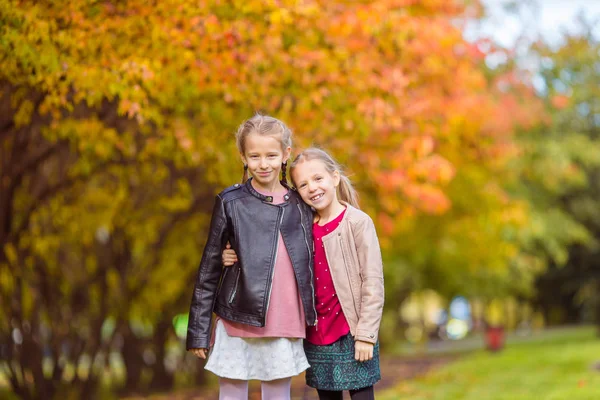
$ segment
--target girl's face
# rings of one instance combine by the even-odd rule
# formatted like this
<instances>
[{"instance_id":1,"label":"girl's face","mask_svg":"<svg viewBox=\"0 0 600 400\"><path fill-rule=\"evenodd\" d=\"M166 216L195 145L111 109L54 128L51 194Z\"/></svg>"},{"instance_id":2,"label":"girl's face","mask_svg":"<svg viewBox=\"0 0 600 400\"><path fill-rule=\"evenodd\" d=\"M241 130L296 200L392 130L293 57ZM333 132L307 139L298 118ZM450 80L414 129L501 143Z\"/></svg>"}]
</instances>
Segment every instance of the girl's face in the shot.
<instances>
[{"instance_id":1,"label":"girl's face","mask_svg":"<svg viewBox=\"0 0 600 400\"><path fill-rule=\"evenodd\" d=\"M293 177L298 191L304 201L315 209L319 213L326 210L330 207L338 202L336 188L339 184L340 180L339 172L335 170L332 174L327 170L325 164L319 160L314 159L302 162L294 167L293 173Z\"/></svg>"},{"instance_id":2,"label":"girl's face","mask_svg":"<svg viewBox=\"0 0 600 400\"><path fill-rule=\"evenodd\" d=\"M259 189L270 191L274 189L279 181L279 175L281 171L281 165L288 160L291 151L290 147L282 151L281 141L276 136L262 135L253 133L247 136L245 142L245 152L241 155L244 163L248 165L248 170L250 174L254 179L253 184L256 184Z\"/></svg>"}]
</instances>

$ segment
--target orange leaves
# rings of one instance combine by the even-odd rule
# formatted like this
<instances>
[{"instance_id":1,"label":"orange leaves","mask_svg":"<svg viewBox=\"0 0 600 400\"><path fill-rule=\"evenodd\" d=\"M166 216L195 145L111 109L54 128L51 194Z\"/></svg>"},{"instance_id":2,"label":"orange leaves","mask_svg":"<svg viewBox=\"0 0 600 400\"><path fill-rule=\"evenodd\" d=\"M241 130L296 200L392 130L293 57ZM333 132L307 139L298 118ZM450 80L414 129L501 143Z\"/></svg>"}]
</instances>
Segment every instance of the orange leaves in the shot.
<instances>
[{"instance_id":1,"label":"orange leaves","mask_svg":"<svg viewBox=\"0 0 600 400\"><path fill-rule=\"evenodd\" d=\"M139 114L141 108L139 103L135 102L132 102L126 99L125 99L120 102L119 108L119 112L126 115L130 118L132 118Z\"/></svg>"},{"instance_id":2,"label":"orange leaves","mask_svg":"<svg viewBox=\"0 0 600 400\"><path fill-rule=\"evenodd\" d=\"M395 106L392 101L387 101L382 98L374 97L376 98L367 98L357 105L357 111L363 114L366 119L371 123L372 127L375 131L383 130L388 126L392 129L399 130L403 124L400 118L393 118L396 110Z\"/></svg>"},{"instance_id":3,"label":"orange leaves","mask_svg":"<svg viewBox=\"0 0 600 400\"><path fill-rule=\"evenodd\" d=\"M454 166L449 161L438 155L435 154L431 156L415 163L411 171L411 175L418 179L423 180L427 182L438 183L442 185L448 184L454 176L456 172Z\"/></svg>"},{"instance_id":4,"label":"orange leaves","mask_svg":"<svg viewBox=\"0 0 600 400\"><path fill-rule=\"evenodd\" d=\"M553 107L560 110L566 108L569 104L570 100L569 96L563 95L556 95L551 98L551 103Z\"/></svg>"},{"instance_id":5,"label":"orange leaves","mask_svg":"<svg viewBox=\"0 0 600 400\"><path fill-rule=\"evenodd\" d=\"M450 200L443 191L439 188L429 184L409 184L402 188L403 192L414 205L414 207L423 212L431 214L441 214L447 211L451 205Z\"/></svg>"},{"instance_id":6,"label":"orange leaves","mask_svg":"<svg viewBox=\"0 0 600 400\"><path fill-rule=\"evenodd\" d=\"M470 44L463 39L459 19L474 9L459 0L295 1L266 2L257 0L216 1L165 0L152 5L143 0L95 4L74 0L62 9L45 3L28 8L13 4L10 11L24 21L22 27L11 27L5 38L16 51L0 65L1 79L16 80L47 94L39 110L59 116L83 103L93 109L112 101L118 112L143 128L159 130L158 138L148 139L147 148L157 152L181 151L200 163L212 157L214 163L206 163L207 174L228 184L226 172L237 155L228 151L235 126L258 109L282 117L296 131L297 143L320 144L332 150L353 175L368 207L385 212L394 222L402 217L419 218L419 212L437 214L446 211L454 199L448 189L455 178L471 168L484 168L492 177L503 161L515 154L511 136L515 126L536 120L528 95L512 96L506 89L521 83L518 76L501 77L492 87L479 69L481 60L492 48L485 42ZM16 119L25 125L31 107L25 104ZM393 193L380 207L380 194Z\"/></svg>"},{"instance_id":7,"label":"orange leaves","mask_svg":"<svg viewBox=\"0 0 600 400\"><path fill-rule=\"evenodd\" d=\"M390 154L391 158L388 162L391 168L389 171L381 173L379 177L380 183L388 191L402 194L408 207L430 214L440 214L448 210L451 205L451 201L444 192L444 186L450 182L456 173L453 165L447 160L434 152L435 147L433 137L411 137L403 140L399 150Z\"/></svg>"},{"instance_id":8,"label":"orange leaves","mask_svg":"<svg viewBox=\"0 0 600 400\"><path fill-rule=\"evenodd\" d=\"M435 143L434 139L430 136L420 137L412 137L404 139L401 146L404 151L405 152L413 154L415 158L421 158L430 155L434 150Z\"/></svg>"}]
</instances>

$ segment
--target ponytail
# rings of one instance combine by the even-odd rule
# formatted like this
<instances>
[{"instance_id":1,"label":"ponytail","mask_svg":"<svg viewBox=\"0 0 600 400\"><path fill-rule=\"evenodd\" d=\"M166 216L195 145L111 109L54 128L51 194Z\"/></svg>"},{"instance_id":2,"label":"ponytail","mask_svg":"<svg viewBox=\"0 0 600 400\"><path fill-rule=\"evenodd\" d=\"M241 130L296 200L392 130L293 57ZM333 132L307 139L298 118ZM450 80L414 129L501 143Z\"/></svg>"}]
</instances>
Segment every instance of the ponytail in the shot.
<instances>
[{"instance_id":1,"label":"ponytail","mask_svg":"<svg viewBox=\"0 0 600 400\"><path fill-rule=\"evenodd\" d=\"M356 190L353 186L349 178L340 171L340 180L338 188L338 196L339 200L347 203L356 208L360 208L358 202L358 194Z\"/></svg>"}]
</instances>

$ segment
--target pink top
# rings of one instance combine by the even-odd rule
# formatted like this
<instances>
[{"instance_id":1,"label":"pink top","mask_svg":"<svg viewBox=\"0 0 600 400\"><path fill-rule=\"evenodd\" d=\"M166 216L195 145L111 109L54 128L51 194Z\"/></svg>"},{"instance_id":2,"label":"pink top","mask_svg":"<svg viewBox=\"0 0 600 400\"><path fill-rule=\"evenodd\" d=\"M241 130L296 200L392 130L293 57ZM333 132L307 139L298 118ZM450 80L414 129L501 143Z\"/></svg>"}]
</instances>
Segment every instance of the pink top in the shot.
<instances>
[{"instance_id":1,"label":"pink top","mask_svg":"<svg viewBox=\"0 0 600 400\"><path fill-rule=\"evenodd\" d=\"M317 327L311 326L307 327L307 340L316 345L328 345L333 343L343 336L350 332L350 328L346 320L344 315L334 287L322 240L323 237L336 229L339 225L345 213L345 209L342 213L333 220L322 226L317 223L313 223L313 236L315 251L314 257L315 265L315 299L318 322Z\"/></svg>"},{"instance_id":2,"label":"pink top","mask_svg":"<svg viewBox=\"0 0 600 400\"><path fill-rule=\"evenodd\" d=\"M281 337L304 338L306 334L305 327L305 316L292 264L280 232L278 247L274 269L270 299L268 305L265 327L257 327L221 319L229 336L250 338L255 337ZM273 204L283 203L286 192L276 193L267 193L259 191L263 195L273 197Z\"/></svg>"}]
</instances>

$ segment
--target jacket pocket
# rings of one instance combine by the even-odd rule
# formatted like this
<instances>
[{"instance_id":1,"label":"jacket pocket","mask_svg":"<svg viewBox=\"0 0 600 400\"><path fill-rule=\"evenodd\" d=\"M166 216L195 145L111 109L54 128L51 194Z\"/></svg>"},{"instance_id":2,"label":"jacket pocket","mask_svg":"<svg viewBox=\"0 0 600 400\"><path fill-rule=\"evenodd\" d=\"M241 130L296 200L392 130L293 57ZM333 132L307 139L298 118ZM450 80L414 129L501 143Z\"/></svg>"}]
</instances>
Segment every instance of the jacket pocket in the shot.
<instances>
[{"instance_id":1,"label":"jacket pocket","mask_svg":"<svg viewBox=\"0 0 600 400\"><path fill-rule=\"evenodd\" d=\"M216 292L215 297L218 297L221 292L226 281L228 275L231 268L224 268L222 272Z\"/></svg>"},{"instance_id":2,"label":"jacket pocket","mask_svg":"<svg viewBox=\"0 0 600 400\"><path fill-rule=\"evenodd\" d=\"M233 287L227 303L232 304L235 299L235 297L237 292L240 276L240 269L236 262L236 264L230 268L236 268L236 275Z\"/></svg>"}]
</instances>

